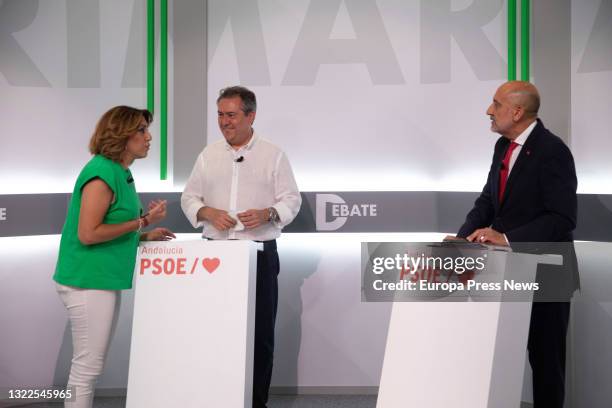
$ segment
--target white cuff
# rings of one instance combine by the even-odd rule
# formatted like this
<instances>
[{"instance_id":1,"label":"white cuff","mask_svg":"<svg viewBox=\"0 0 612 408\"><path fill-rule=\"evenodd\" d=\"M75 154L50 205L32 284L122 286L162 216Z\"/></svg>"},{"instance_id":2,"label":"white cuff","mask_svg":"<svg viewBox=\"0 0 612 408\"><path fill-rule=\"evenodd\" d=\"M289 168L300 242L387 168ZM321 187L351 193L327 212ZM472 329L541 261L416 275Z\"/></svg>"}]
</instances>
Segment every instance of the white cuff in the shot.
<instances>
[{"instance_id":1,"label":"white cuff","mask_svg":"<svg viewBox=\"0 0 612 408\"><path fill-rule=\"evenodd\" d=\"M204 205L200 203L192 203L194 204L190 205L186 212L186 215L189 221L194 228L198 228L204 226L203 221L198 221L197 219L197 215L200 209L204 207Z\"/></svg>"},{"instance_id":2,"label":"white cuff","mask_svg":"<svg viewBox=\"0 0 612 408\"><path fill-rule=\"evenodd\" d=\"M279 216L280 222L274 225L280 228L285 226L286 225L293 219L292 212L286 204L282 202L279 202L272 207L276 209L276 210Z\"/></svg>"}]
</instances>

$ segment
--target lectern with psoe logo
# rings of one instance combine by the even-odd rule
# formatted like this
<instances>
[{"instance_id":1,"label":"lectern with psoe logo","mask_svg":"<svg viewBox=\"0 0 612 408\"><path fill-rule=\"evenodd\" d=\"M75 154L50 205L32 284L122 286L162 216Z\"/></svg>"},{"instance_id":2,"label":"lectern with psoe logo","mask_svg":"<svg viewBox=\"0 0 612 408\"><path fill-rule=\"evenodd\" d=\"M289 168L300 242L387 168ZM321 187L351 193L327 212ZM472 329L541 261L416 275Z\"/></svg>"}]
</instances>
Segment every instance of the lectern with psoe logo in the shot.
<instances>
[{"instance_id":1,"label":"lectern with psoe logo","mask_svg":"<svg viewBox=\"0 0 612 408\"><path fill-rule=\"evenodd\" d=\"M253 348L257 250L263 245L249 241L198 241L146 242L139 247L135 275L135 295L127 397L127 408L210 407L244 408L252 405Z\"/></svg>"}]
</instances>

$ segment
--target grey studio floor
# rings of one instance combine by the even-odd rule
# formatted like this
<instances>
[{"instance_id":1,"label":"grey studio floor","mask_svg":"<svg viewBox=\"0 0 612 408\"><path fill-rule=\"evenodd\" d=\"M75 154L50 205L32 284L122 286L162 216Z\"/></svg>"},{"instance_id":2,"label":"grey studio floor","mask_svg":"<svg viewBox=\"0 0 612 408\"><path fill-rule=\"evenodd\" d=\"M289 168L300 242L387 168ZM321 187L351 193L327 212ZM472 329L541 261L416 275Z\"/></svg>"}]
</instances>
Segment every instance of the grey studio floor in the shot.
<instances>
[{"instance_id":1,"label":"grey studio floor","mask_svg":"<svg viewBox=\"0 0 612 408\"><path fill-rule=\"evenodd\" d=\"M339 395L271 395L268 404L268 408L370 408L376 407L376 395L349 395L345 396ZM121 408L125 407L125 397L96 397L94 403L93 408ZM19 408L62 408L63 404L59 402L57 403L43 403L20 405Z\"/></svg>"},{"instance_id":2,"label":"grey studio floor","mask_svg":"<svg viewBox=\"0 0 612 408\"><path fill-rule=\"evenodd\" d=\"M268 408L371 408L376 408L376 395L271 395L268 404ZM121 408L125 407L125 397L95 397L93 408ZM42 403L22 405L17 406L21 408L63 408L63 403ZM532 408L532 404L523 402L519 408Z\"/></svg>"},{"instance_id":3,"label":"grey studio floor","mask_svg":"<svg viewBox=\"0 0 612 408\"><path fill-rule=\"evenodd\" d=\"M376 395L271 395L268 404L268 408L371 408L376 408ZM121 408L125 407L125 397L96 397L94 403L93 408ZM19 408L63 408L63 403L44 403L20 405ZM531 408L532 404L523 402L520 408Z\"/></svg>"}]
</instances>

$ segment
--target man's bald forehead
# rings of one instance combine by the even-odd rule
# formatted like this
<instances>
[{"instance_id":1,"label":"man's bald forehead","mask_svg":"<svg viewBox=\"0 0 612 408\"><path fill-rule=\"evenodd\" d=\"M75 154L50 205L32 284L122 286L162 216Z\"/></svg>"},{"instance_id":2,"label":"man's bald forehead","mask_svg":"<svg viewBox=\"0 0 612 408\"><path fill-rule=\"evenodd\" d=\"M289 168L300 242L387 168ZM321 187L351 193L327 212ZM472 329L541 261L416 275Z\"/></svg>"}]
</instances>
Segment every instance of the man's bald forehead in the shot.
<instances>
[{"instance_id":1,"label":"man's bald forehead","mask_svg":"<svg viewBox=\"0 0 612 408\"><path fill-rule=\"evenodd\" d=\"M524 81L510 81L500 86L499 91L510 99L513 104L523 107L528 114L533 115L537 115L540 105L540 96L538 90L532 83Z\"/></svg>"},{"instance_id":2,"label":"man's bald forehead","mask_svg":"<svg viewBox=\"0 0 612 408\"><path fill-rule=\"evenodd\" d=\"M525 81L508 81L500 86L500 89L503 89L507 91L519 91L535 93L537 94L538 92L537 88L532 83Z\"/></svg>"}]
</instances>

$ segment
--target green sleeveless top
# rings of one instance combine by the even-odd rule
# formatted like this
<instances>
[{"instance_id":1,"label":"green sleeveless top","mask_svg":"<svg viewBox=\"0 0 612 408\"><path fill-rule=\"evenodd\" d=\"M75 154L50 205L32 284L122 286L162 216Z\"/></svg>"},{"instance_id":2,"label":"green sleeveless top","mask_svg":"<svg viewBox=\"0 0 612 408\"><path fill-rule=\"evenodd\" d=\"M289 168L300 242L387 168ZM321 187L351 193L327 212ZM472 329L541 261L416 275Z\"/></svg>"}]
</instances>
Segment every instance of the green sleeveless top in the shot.
<instances>
[{"instance_id":1,"label":"green sleeveless top","mask_svg":"<svg viewBox=\"0 0 612 408\"><path fill-rule=\"evenodd\" d=\"M103 219L103 224L117 224L136 219L141 215L142 207L130 171L125 169L119 164L100 155L96 155L87 163L78 176L70 202L66 219L62 233L56 270L53 279L60 284L82 288L113 290L127 289L131 288L139 236L138 232L129 232L110 241L91 245L83 245L78 238L78 225L83 187L90 181L96 178L103 180L114 193L114 199Z\"/></svg>"}]
</instances>

